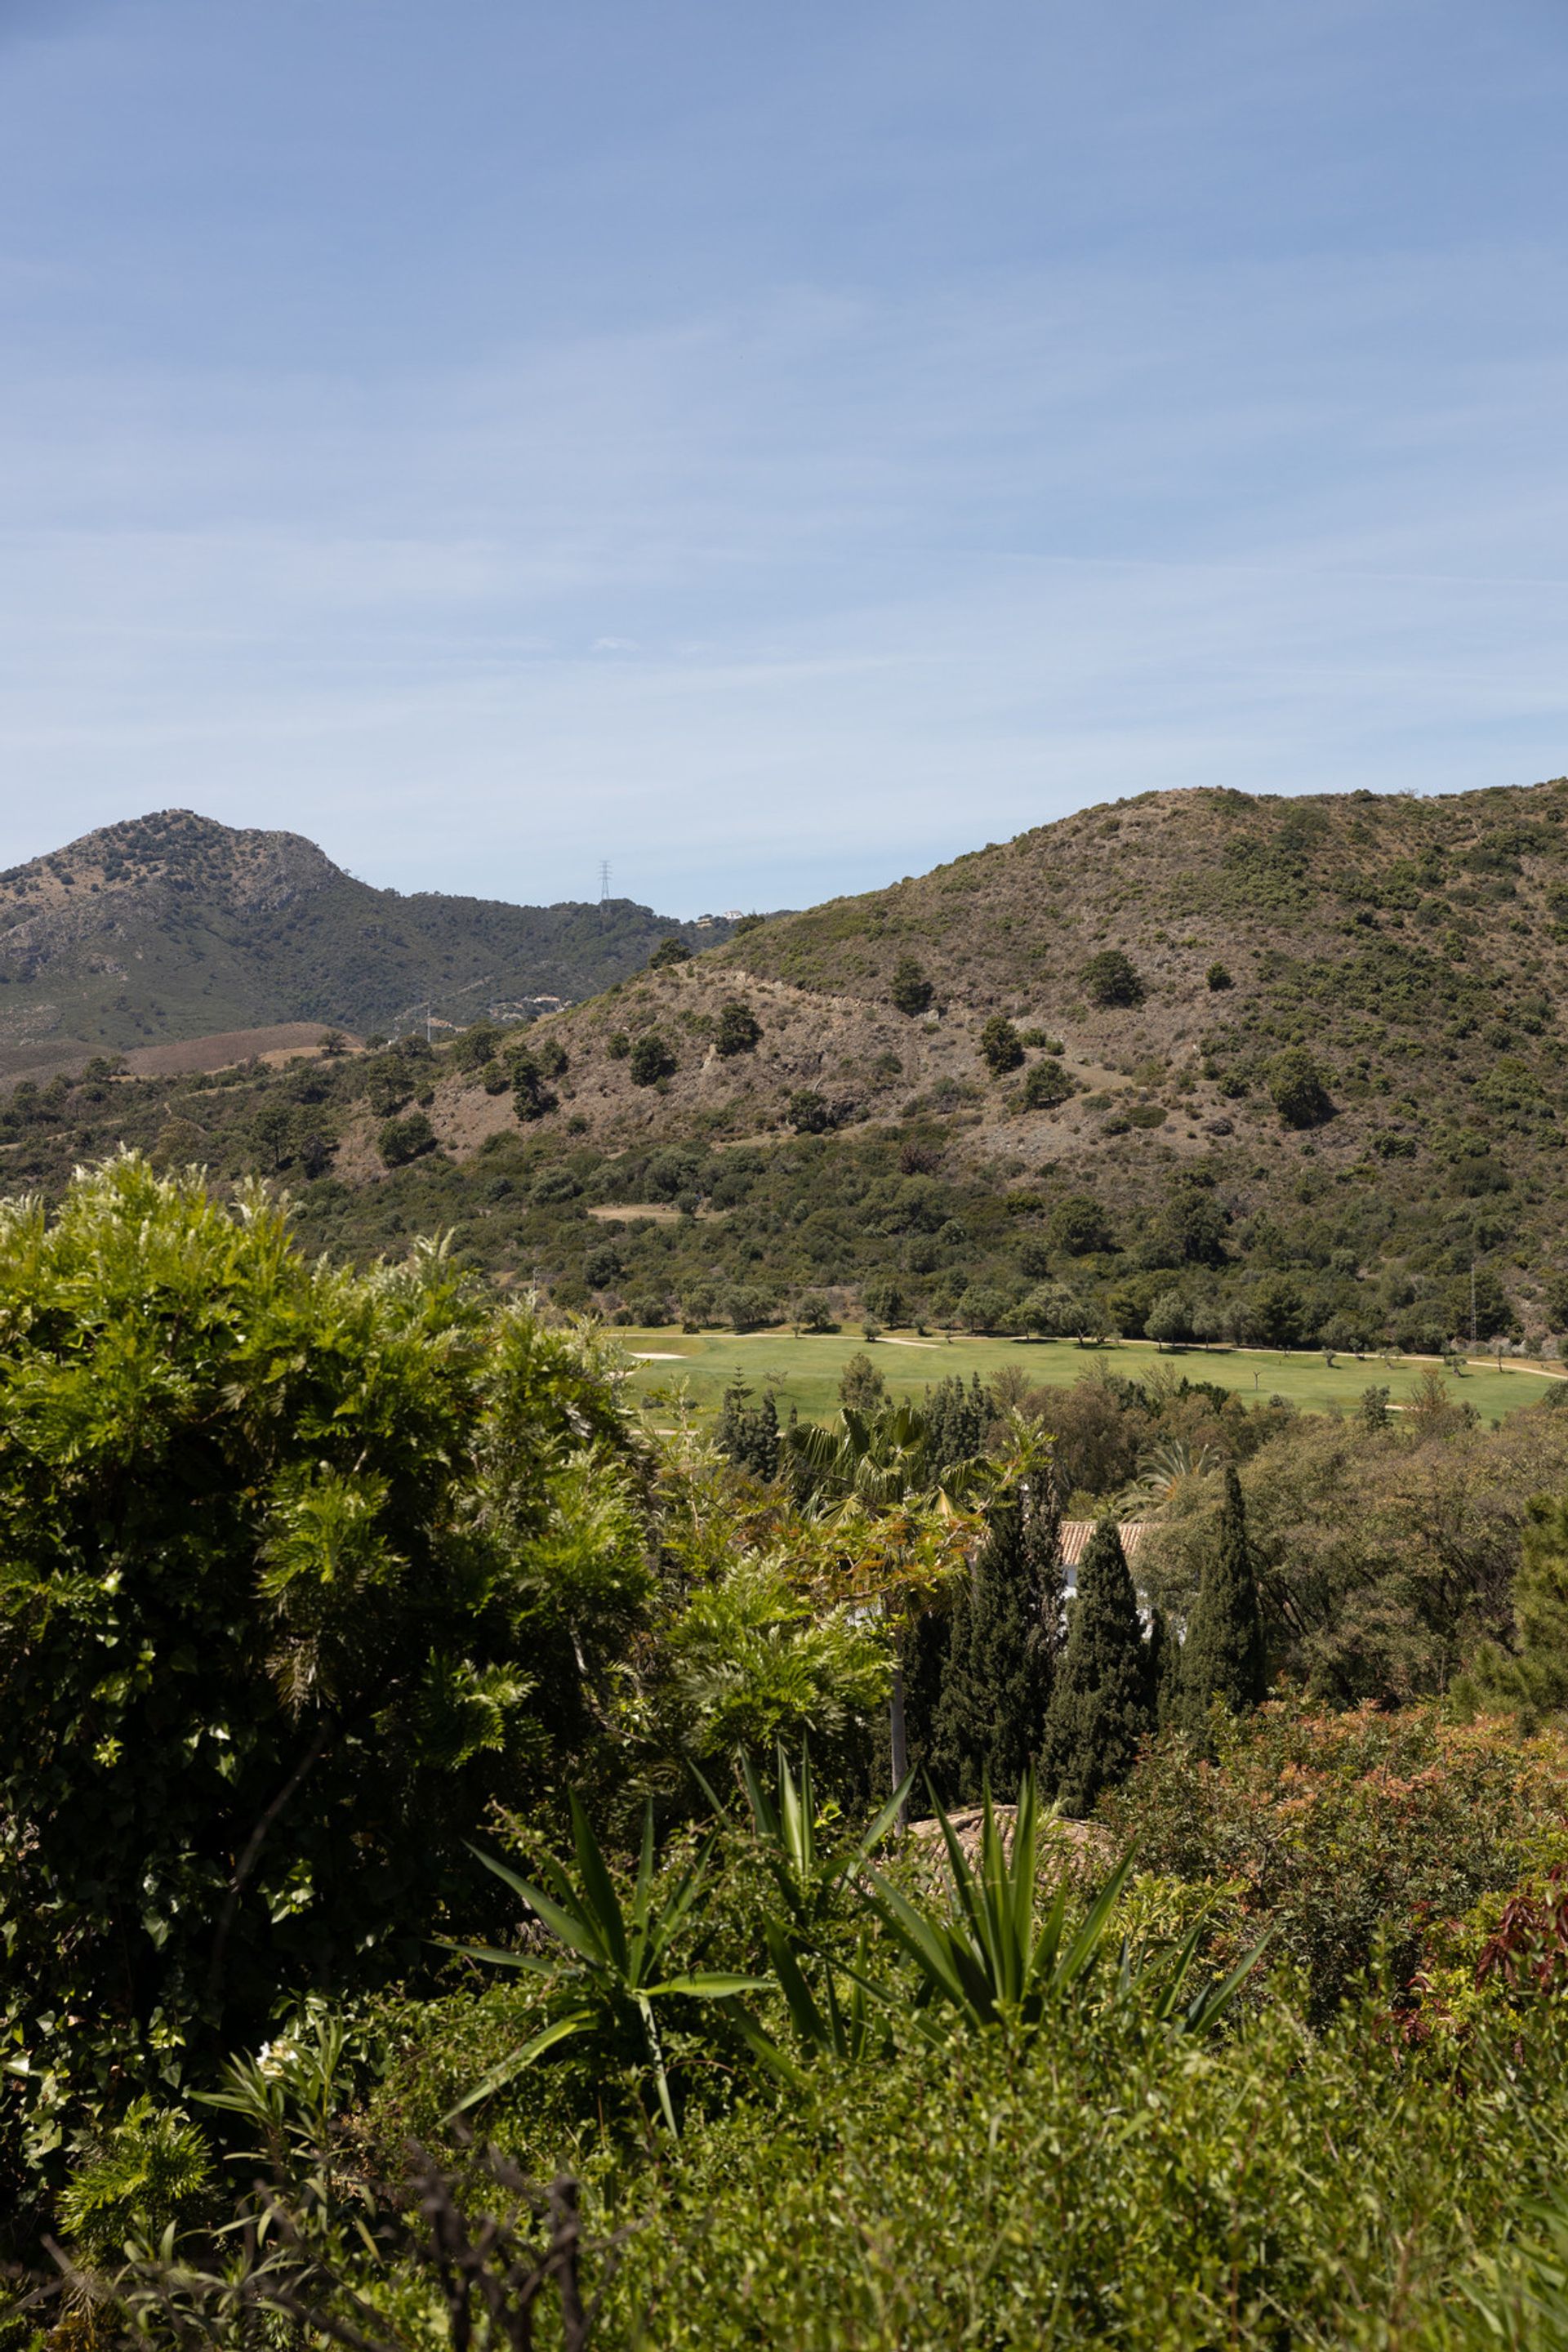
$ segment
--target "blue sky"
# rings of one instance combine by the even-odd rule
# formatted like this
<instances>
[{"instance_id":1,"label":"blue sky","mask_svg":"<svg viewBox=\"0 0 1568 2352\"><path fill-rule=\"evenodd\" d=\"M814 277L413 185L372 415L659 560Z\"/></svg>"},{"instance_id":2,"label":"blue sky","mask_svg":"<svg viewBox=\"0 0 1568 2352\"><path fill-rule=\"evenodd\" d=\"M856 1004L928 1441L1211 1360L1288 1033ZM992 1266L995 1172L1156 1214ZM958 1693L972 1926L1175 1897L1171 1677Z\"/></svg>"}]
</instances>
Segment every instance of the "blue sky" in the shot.
<instances>
[{"instance_id":1,"label":"blue sky","mask_svg":"<svg viewBox=\"0 0 1568 2352\"><path fill-rule=\"evenodd\" d=\"M752 7L687 0L0 0L0 864L158 805L305 831L367 880L530 899L595 895L604 856L616 890L672 910L796 903L875 884L1095 801L1164 786L1448 791L1568 770L1568 264L1561 129L1568 110L1568 9L1563 2L1062 0L805 0Z\"/></svg>"}]
</instances>

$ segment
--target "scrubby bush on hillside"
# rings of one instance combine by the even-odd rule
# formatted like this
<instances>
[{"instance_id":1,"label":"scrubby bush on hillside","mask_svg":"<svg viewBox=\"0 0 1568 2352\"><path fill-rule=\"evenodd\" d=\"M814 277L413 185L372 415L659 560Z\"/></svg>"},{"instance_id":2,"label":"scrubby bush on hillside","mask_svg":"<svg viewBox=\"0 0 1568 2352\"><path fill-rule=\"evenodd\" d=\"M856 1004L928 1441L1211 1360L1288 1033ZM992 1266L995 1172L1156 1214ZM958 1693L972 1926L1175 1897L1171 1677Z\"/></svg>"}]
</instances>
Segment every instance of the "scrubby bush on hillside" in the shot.
<instances>
[{"instance_id":1,"label":"scrubby bush on hillside","mask_svg":"<svg viewBox=\"0 0 1568 2352\"><path fill-rule=\"evenodd\" d=\"M714 1027L713 1037L714 1051L721 1057L730 1057L754 1050L762 1036L762 1026L751 1006L740 1000L730 1000L721 1006Z\"/></svg>"},{"instance_id":2,"label":"scrubby bush on hillside","mask_svg":"<svg viewBox=\"0 0 1568 2352\"><path fill-rule=\"evenodd\" d=\"M660 1033L654 1028L642 1033L631 1045L628 1059L628 1073L634 1084L644 1087L655 1085L674 1073L678 1066L673 1053Z\"/></svg>"},{"instance_id":3,"label":"scrubby bush on hillside","mask_svg":"<svg viewBox=\"0 0 1568 2352\"><path fill-rule=\"evenodd\" d=\"M909 957L903 957L896 966L889 987L889 996L897 1010L911 1017L924 1013L931 1003L934 991L931 982L917 961Z\"/></svg>"},{"instance_id":4,"label":"scrubby bush on hillside","mask_svg":"<svg viewBox=\"0 0 1568 2352\"><path fill-rule=\"evenodd\" d=\"M557 1107L557 1097L548 1083L549 1076L543 1057L526 1045L514 1045L504 1057L504 1066L511 1087L514 1112L520 1122L526 1124L548 1114Z\"/></svg>"},{"instance_id":5,"label":"scrubby bush on hillside","mask_svg":"<svg viewBox=\"0 0 1568 2352\"><path fill-rule=\"evenodd\" d=\"M832 1124L832 1110L825 1097L814 1090L807 1089L795 1092L790 1098L787 1113L789 1123L801 1134L816 1134L826 1132Z\"/></svg>"},{"instance_id":6,"label":"scrubby bush on hillside","mask_svg":"<svg viewBox=\"0 0 1568 2352\"><path fill-rule=\"evenodd\" d=\"M1332 1114L1333 1107L1322 1071L1307 1047L1296 1046L1279 1055L1270 1067L1268 1082L1270 1096L1285 1125L1298 1129L1309 1129L1321 1123Z\"/></svg>"},{"instance_id":7,"label":"scrubby bush on hillside","mask_svg":"<svg viewBox=\"0 0 1568 2352\"><path fill-rule=\"evenodd\" d=\"M1017 1099L1019 1108L1026 1111L1051 1109L1070 1099L1075 1091L1074 1084L1058 1059L1047 1057L1031 1066L1022 1082Z\"/></svg>"},{"instance_id":8,"label":"scrubby bush on hillside","mask_svg":"<svg viewBox=\"0 0 1568 2352\"><path fill-rule=\"evenodd\" d=\"M416 1110L404 1118L388 1120L378 1132L377 1146L384 1163L389 1168L400 1167L433 1150L437 1143L436 1132L424 1111Z\"/></svg>"},{"instance_id":9,"label":"scrubby bush on hillside","mask_svg":"<svg viewBox=\"0 0 1568 2352\"><path fill-rule=\"evenodd\" d=\"M1019 1066L1026 1057L1023 1045L1015 1024L1003 1014L994 1014L987 1019L981 1031L980 1054L994 1076L1000 1076Z\"/></svg>"},{"instance_id":10,"label":"scrubby bush on hillside","mask_svg":"<svg viewBox=\"0 0 1568 2352\"><path fill-rule=\"evenodd\" d=\"M1100 1008L1131 1007L1142 1003L1145 992L1142 979L1126 952L1117 949L1107 949L1091 957L1083 968L1079 978L1090 1003Z\"/></svg>"}]
</instances>

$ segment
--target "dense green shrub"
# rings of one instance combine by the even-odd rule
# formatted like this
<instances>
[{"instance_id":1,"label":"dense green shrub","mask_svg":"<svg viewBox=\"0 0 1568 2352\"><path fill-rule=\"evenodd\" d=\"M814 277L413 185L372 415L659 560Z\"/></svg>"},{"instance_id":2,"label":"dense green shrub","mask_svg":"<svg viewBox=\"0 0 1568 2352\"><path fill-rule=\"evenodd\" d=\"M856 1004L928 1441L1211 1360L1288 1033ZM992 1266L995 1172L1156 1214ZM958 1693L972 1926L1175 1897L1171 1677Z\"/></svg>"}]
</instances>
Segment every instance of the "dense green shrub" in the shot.
<instances>
[{"instance_id":1,"label":"dense green shrub","mask_svg":"<svg viewBox=\"0 0 1568 2352\"><path fill-rule=\"evenodd\" d=\"M1455 2348L1471 2341L1459 2287L1481 2249L1500 2249L1529 2198L1554 2190L1568 2148L1562 2101L1568 2025L1544 2003L1516 2043L1500 2029L1471 2046L1469 2077L1485 2095L1463 2095L1452 2056L1402 2049L1374 2006L1315 2041L1284 2001L1220 2045L1194 2051L1125 2028L1047 2036L1021 2061L1001 2041L907 2053L893 2062L813 2076L781 2106L754 2102L696 2129L646 2204L610 2300L612 2340L635 2329L673 2351L786 2344L795 2352L945 2352L966 2340L1032 2352L1043 2343L1137 2352L1275 2352L1285 2343L1383 2350L1394 2339Z\"/></svg>"},{"instance_id":2,"label":"dense green shrub","mask_svg":"<svg viewBox=\"0 0 1568 2352\"><path fill-rule=\"evenodd\" d=\"M518 1803L594 1742L588 1686L641 1618L649 1589L621 1412L589 1349L494 1306L432 1254L361 1277L308 1261L290 1246L282 1216L257 1193L232 1216L192 1181L162 1181L129 1159L79 1181L53 1223L26 1202L0 1211L0 1809L5 1844L0 1920L9 1958L2 2013L6 2046L26 2071L11 2098L12 2130L30 2108L29 2147L47 2152L76 2100L101 2097L113 2082L174 2083L265 2018L281 1982L353 1985L419 1963L423 1937L479 1886L465 1845L494 1797Z\"/></svg>"}]
</instances>

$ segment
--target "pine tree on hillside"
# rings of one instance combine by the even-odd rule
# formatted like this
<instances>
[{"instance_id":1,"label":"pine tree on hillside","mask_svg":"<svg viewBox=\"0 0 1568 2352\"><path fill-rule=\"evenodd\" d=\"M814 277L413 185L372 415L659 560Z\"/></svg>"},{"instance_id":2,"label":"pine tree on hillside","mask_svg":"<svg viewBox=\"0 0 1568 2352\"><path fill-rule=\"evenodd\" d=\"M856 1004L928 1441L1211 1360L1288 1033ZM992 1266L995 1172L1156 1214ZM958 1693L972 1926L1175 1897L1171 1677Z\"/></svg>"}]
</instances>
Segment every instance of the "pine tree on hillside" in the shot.
<instances>
[{"instance_id":1,"label":"pine tree on hillside","mask_svg":"<svg viewBox=\"0 0 1568 2352\"><path fill-rule=\"evenodd\" d=\"M1106 1518L1096 1527L1083 1555L1066 1650L1059 1664L1046 1724L1041 1757L1041 1779L1067 1814L1081 1817L1091 1811L1101 1792L1126 1779L1142 1740L1153 1726L1148 1685L1148 1657L1134 1590L1115 1521Z\"/></svg>"},{"instance_id":2,"label":"pine tree on hillside","mask_svg":"<svg viewBox=\"0 0 1568 2352\"><path fill-rule=\"evenodd\" d=\"M1266 1660L1260 1607L1239 1482L1234 1468L1227 1468L1216 1545L1205 1564L1196 1603L1183 1650L1177 1719L1195 1742L1206 1740L1210 1706L1218 1697L1234 1715L1247 1712L1260 1703L1267 1692Z\"/></svg>"},{"instance_id":3,"label":"pine tree on hillside","mask_svg":"<svg viewBox=\"0 0 1568 2352\"><path fill-rule=\"evenodd\" d=\"M1039 1756L1059 1643L1063 1586L1059 1559L1059 1511L1050 1480L1028 1479L992 1510L988 1531L952 1615L942 1688L932 1733L932 1779L947 1801L977 1801L987 1780L996 1792L1012 1791Z\"/></svg>"}]
</instances>

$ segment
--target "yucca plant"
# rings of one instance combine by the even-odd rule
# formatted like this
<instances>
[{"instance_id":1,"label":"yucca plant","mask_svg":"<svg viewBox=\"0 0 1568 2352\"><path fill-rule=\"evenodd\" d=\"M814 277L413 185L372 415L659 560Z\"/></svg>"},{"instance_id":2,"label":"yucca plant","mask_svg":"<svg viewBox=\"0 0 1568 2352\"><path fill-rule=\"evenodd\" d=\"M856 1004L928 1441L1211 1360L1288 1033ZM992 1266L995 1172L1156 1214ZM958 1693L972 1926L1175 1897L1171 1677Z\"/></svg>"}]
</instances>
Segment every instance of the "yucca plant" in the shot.
<instances>
[{"instance_id":1,"label":"yucca plant","mask_svg":"<svg viewBox=\"0 0 1568 2352\"><path fill-rule=\"evenodd\" d=\"M764 1922L763 1933L773 1968L797 2037L806 2051L852 2063L872 2054L891 2056L892 2043L885 2015L874 2022L873 1990L868 1976L868 1936L863 1928L858 1942L854 1965L838 1972L829 1961L822 1961L819 1977L820 2000L809 1981L798 1949L777 1920Z\"/></svg>"},{"instance_id":2,"label":"yucca plant","mask_svg":"<svg viewBox=\"0 0 1568 2352\"><path fill-rule=\"evenodd\" d=\"M551 2052L576 2040L588 2042L604 2063L635 2050L651 2070L664 2122L674 2135L679 2126L658 2014L671 2001L719 2006L727 2026L774 2071L793 2073L783 2054L736 2001L738 1995L763 1988L764 1980L745 1974L676 1969L673 1955L705 1889L711 1842L667 1888L657 1885L652 1807L645 1811L641 1854L629 1902L624 1906L586 1814L574 1793L572 1806L576 1876L552 1856L544 1861L548 1889L531 1884L491 1854L478 1857L521 1897L561 1948L553 1955L462 1947L472 1958L540 1976L548 1982L548 2022L496 2066L451 2110L447 2122L481 2102Z\"/></svg>"},{"instance_id":3,"label":"yucca plant","mask_svg":"<svg viewBox=\"0 0 1568 2352\"><path fill-rule=\"evenodd\" d=\"M858 1840L849 1839L825 1849L818 1837L814 1782L808 1749L803 1745L797 1779L781 1740L776 1748L774 1789L770 1790L751 1757L741 1757L739 1773L767 1866L784 1903L788 1931L801 1941L813 1937L837 1895L883 1839L897 1820L913 1778L908 1774Z\"/></svg>"},{"instance_id":4,"label":"yucca plant","mask_svg":"<svg viewBox=\"0 0 1568 2352\"><path fill-rule=\"evenodd\" d=\"M1065 1879L1039 1921L1037 1916L1036 1869L1039 1811L1033 1775L1023 1776L1009 1853L987 1789L984 1796L979 1869L971 1864L943 1809L934 1806L948 1853L951 1905L918 1901L867 1866L868 1900L877 1917L918 1970L918 2011L932 2025L940 2005L976 2030L995 2029L1027 2038L1079 1993L1105 1959L1116 1907L1136 1859L1131 1850L1118 1864L1079 1923L1070 1922ZM1163 1973L1156 1960L1134 1970L1124 1945L1110 1978L1107 2000L1134 2000L1150 2021L1196 2032L1213 2025L1227 2008L1261 1953L1261 1943L1221 1982L1203 1988L1179 2005L1201 1941L1202 1923L1188 1935Z\"/></svg>"},{"instance_id":5,"label":"yucca plant","mask_svg":"<svg viewBox=\"0 0 1568 2352\"><path fill-rule=\"evenodd\" d=\"M768 1956L797 2035L805 2048L846 2060L859 2059L874 2046L866 1980L867 1937L862 1929L854 1968L847 1969L842 1989L832 1962L820 1947L835 1903L900 1816L912 1776L907 1776L861 1835L825 1848L819 1839L809 1753L803 1746L797 1780L781 1741L775 1756L775 1790L770 1790L751 1758L742 1756L739 1768L756 1832L785 1915L763 1923ZM817 1990L815 1993L806 1973L808 1958L815 1956ZM885 2032L875 2039L878 2049L886 2045Z\"/></svg>"}]
</instances>

